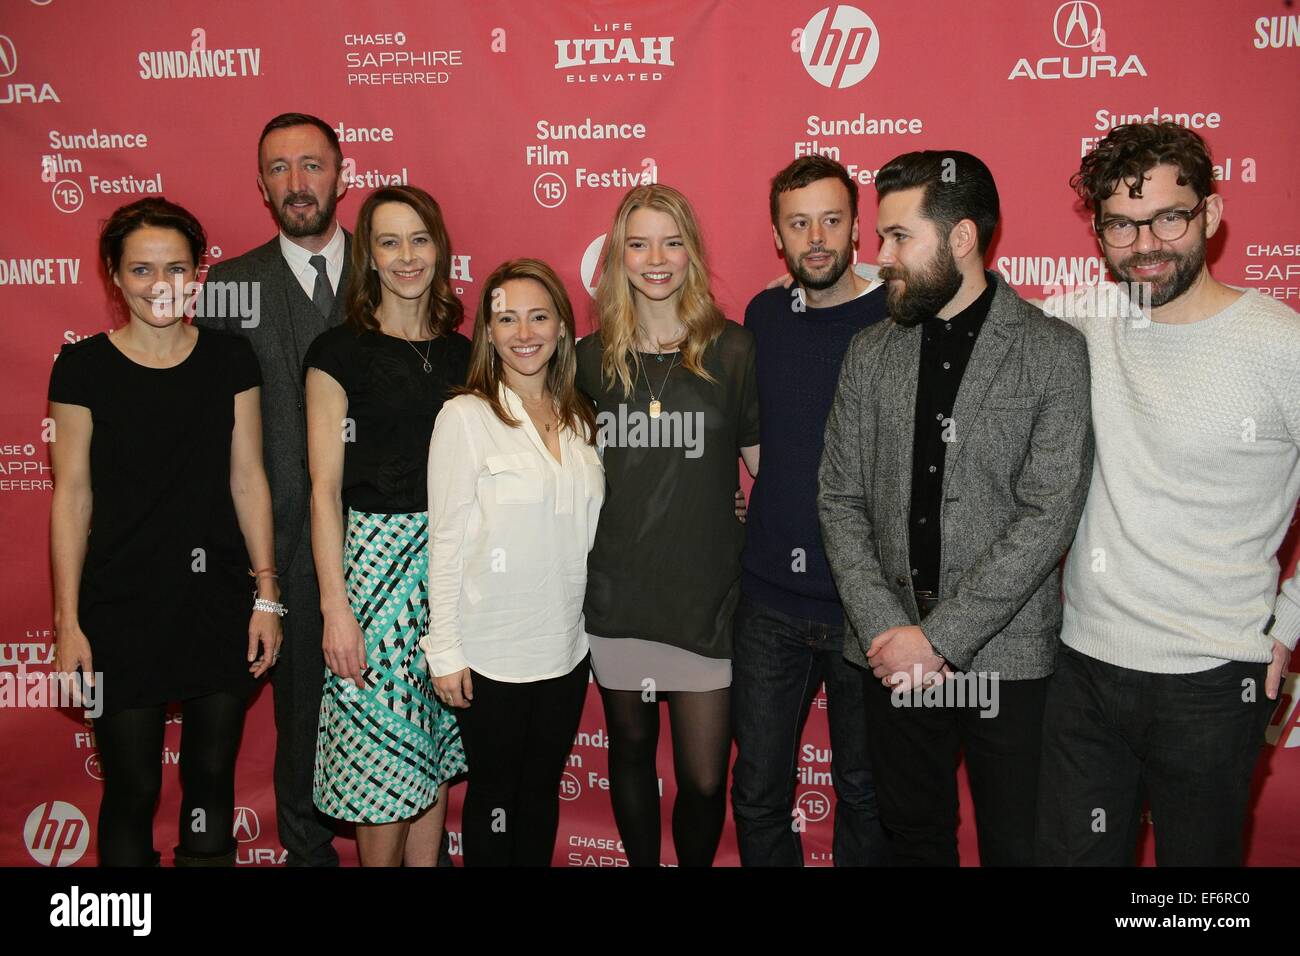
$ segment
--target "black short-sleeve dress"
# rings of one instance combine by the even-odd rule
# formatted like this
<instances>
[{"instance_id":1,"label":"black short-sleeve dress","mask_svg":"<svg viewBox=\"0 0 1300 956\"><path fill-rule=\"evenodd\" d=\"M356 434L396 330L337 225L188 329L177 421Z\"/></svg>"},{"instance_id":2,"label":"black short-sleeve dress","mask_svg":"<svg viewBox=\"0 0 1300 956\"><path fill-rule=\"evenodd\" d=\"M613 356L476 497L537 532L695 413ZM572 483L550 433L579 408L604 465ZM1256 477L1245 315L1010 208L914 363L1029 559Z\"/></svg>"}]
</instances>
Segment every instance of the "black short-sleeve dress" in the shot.
<instances>
[{"instance_id":1,"label":"black short-sleeve dress","mask_svg":"<svg viewBox=\"0 0 1300 956\"><path fill-rule=\"evenodd\" d=\"M93 499L90 535L79 588L78 620L90 644L94 669L101 674L101 697L105 714L223 691L248 695L255 687L246 656L254 587L230 489L231 448L236 394L261 385L259 365L247 338L202 328L190 354L176 366L160 369L140 365L121 352L104 332L63 347L52 368L49 401L84 406L91 411L90 475Z\"/></svg>"},{"instance_id":2,"label":"black short-sleeve dress","mask_svg":"<svg viewBox=\"0 0 1300 956\"><path fill-rule=\"evenodd\" d=\"M752 333L728 320L721 335L706 349L702 363L715 382L709 382L682 367L677 353L641 353L633 394L625 399L621 384L604 382L601 373L601 338L596 332L578 344L578 387L594 401L608 489L589 562L584 614L592 648L593 669L602 687L643 691L649 678L657 690L709 691L730 685L731 624L738 599L744 528L735 516L734 494L739 485L738 449L759 444L755 351ZM650 415L650 389L659 397L659 416Z\"/></svg>"}]
</instances>

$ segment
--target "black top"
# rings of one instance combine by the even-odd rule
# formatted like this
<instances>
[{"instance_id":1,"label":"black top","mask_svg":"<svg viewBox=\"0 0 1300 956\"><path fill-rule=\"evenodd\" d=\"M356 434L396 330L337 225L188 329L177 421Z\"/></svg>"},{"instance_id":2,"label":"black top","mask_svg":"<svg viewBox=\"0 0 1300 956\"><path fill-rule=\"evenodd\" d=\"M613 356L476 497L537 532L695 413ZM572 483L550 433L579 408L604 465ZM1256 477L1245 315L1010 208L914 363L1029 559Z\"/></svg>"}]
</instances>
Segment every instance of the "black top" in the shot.
<instances>
[{"instance_id":1,"label":"black top","mask_svg":"<svg viewBox=\"0 0 1300 956\"><path fill-rule=\"evenodd\" d=\"M85 406L91 411L90 473L93 502L91 530L79 588L78 619L91 646L94 670L101 672L104 712L154 705L220 691L249 692L254 686L246 656L254 587L230 489L230 462L235 395L262 383L258 363L246 338L202 328L189 357L174 367L158 370L134 363L102 333L63 347L53 367L48 394L50 401Z\"/></svg>"},{"instance_id":2,"label":"black top","mask_svg":"<svg viewBox=\"0 0 1300 956\"><path fill-rule=\"evenodd\" d=\"M947 442L943 437L953 423L949 422L963 376L996 291L996 279L987 273L988 288L964 310L946 321L936 317L923 321L915 416L910 521L910 552L914 590L937 591L939 579L941 542L940 512Z\"/></svg>"},{"instance_id":3,"label":"black top","mask_svg":"<svg viewBox=\"0 0 1300 956\"><path fill-rule=\"evenodd\" d=\"M835 307L793 310L791 289L775 288L759 293L746 309L745 326L753 332L757 348L757 380L761 417L762 466L750 496L742 562L744 591L762 603L792 617L841 627L843 612L822 543L816 500L819 467L823 449L825 427L849 342L858 332L886 316L884 285Z\"/></svg>"},{"instance_id":4,"label":"black top","mask_svg":"<svg viewBox=\"0 0 1300 956\"><path fill-rule=\"evenodd\" d=\"M716 381L711 383L682 368L677 353L641 356L646 375L663 405L659 419L650 419L647 380L638 374L634 394L625 401L621 384L606 385L600 373L601 339L597 331L578 344L578 387L594 400L608 488L588 565L588 580L584 610L587 632L605 638L636 638L677 646L709 658L731 657L731 621L739 597L740 555L745 529L735 516L734 494L739 485L738 449L760 442L753 334L729 321L720 336L704 351L703 366Z\"/></svg>"},{"instance_id":5,"label":"black top","mask_svg":"<svg viewBox=\"0 0 1300 956\"><path fill-rule=\"evenodd\" d=\"M319 335L308 348L304 367L321 369L337 381L348 395L347 417L354 427L345 444L342 496L343 507L363 512L399 514L427 511L427 467L430 440L436 418L452 388L465 384L471 343L455 332L434 339L411 342L375 331L357 332L345 325L332 328ZM423 371L426 351L431 371Z\"/></svg>"}]
</instances>

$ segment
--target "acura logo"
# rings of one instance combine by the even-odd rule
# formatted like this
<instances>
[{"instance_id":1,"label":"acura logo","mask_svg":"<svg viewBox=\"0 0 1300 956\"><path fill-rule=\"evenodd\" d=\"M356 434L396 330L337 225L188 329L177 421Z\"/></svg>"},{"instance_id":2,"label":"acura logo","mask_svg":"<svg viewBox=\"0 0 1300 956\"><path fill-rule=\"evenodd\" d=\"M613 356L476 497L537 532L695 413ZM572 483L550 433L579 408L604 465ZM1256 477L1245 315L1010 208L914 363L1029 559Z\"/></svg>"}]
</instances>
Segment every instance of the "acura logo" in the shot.
<instances>
[{"instance_id":1,"label":"acura logo","mask_svg":"<svg viewBox=\"0 0 1300 956\"><path fill-rule=\"evenodd\" d=\"M13 42L8 36L0 35L0 77L8 77L15 73L17 66L17 56Z\"/></svg>"},{"instance_id":2,"label":"acura logo","mask_svg":"<svg viewBox=\"0 0 1300 956\"><path fill-rule=\"evenodd\" d=\"M1054 30L1055 38L1059 45L1066 48L1080 48L1090 46L1099 34L1101 29L1101 14L1097 5L1089 0L1071 0L1061 5L1056 12L1054 20Z\"/></svg>"},{"instance_id":3,"label":"acura logo","mask_svg":"<svg viewBox=\"0 0 1300 956\"><path fill-rule=\"evenodd\" d=\"M260 835L260 821L256 811L246 807L237 807L234 819L233 834L239 843L251 842L257 840Z\"/></svg>"}]
</instances>

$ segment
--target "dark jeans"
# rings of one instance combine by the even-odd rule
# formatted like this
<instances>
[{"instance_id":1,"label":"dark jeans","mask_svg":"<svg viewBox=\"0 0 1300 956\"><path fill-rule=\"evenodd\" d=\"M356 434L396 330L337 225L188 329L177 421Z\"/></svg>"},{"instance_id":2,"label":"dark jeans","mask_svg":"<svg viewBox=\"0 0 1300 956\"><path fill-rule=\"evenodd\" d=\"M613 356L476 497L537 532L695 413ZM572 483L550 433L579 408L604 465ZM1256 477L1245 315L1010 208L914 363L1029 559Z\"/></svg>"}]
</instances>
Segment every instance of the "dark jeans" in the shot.
<instances>
[{"instance_id":1,"label":"dark jeans","mask_svg":"<svg viewBox=\"0 0 1300 956\"><path fill-rule=\"evenodd\" d=\"M895 866L957 866L958 799L956 773L959 751L964 752L974 807L981 866L1020 866L1033 865L1036 797L1039 774L1041 725L1047 679L1009 681L984 678L984 699L996 702L996 717L979 716L995 709L979 707L980 692L972 688L973 675L955 675L966 682L964 696L944 706L896 706L894 694L869 672L863 677L871 757L881 818L889 838ZM899 698L915 704L918 696L910 693ZM951 682L952 694L959 685Z\"/></svg>"},{"instance_id":2,"label":"dark jeans","mask_svg":"<svg viewBox=\"0 0 1300 956\"><path fill-rule=\"evenodd\" d=\"M1243 858L1243 832L1248 811L1251 779L1276 702L1264 694L1267 665L1233 662L1192 674L1156 674L1114 666L1062 646L1050 685L1045 716L1037 846L1039 864L1131 866L1135 864L1137 835L1144 796L1150 802L1157 864L1179 866L1240 866Z\"/></svg>"},{"instance_id":3,"label":"dark jeans","mask_svg":"<svg viewBox=\"0 0 1300 956\"><path fill-rule=\"evenodd\" d=\"M457 711L469 774L462 816L464 858L467 866L550 866L558 827L560 779L580 721L588 685L589 661L585 658L569 675L525 683L500 682L471 671L473 699L469 707Z\"/></svg>"},{"instance_id":4,"label":"dark jeans","mask_svg":"<svg viewBox=\"0 0 1300 956\"><path fill-rule=\"evenodd\" d=\"M741 861L744 866L803 866L801 839L792 815L800 740L812 698L825 681L832 752L831 774L836 796L833 842L834 863L839 866L881 865L888 862L888 849L878 817L863 717L864 707L860 672L842 658L844 629L791 617L742 595L734 623L732 706L738 755L734 769L732 795Z\"/></svg>"}]
</instances>

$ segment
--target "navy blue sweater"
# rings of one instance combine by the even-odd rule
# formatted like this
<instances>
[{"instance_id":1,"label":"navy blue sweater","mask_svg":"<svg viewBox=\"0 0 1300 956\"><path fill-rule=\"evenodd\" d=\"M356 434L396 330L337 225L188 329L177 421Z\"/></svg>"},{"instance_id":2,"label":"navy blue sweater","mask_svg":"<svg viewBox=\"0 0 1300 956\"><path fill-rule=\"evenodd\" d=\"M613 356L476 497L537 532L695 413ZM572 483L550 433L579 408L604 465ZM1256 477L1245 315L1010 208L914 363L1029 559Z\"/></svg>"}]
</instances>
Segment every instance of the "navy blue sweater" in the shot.
<instances>
[{"instance_id":1,"label":"navy blue sweater","mask_svg":"<svg viewBox=\"0 0 1300 956\"><path fill-rule=\"evenodd\" d=\"M830 625L843 625L842 610L822 543L816 505L817 478L824 442L824 433L844 357L853 335L886 316L884 285L849 302L826 309L793 310L794 289L775 288L757 294L746 309L744 325L754 334L757 347L757 378L760 408L761 464L749 501L745 546L742 554L743 588L755 600L789 616Z\"/></svg>"}]
</instances>

